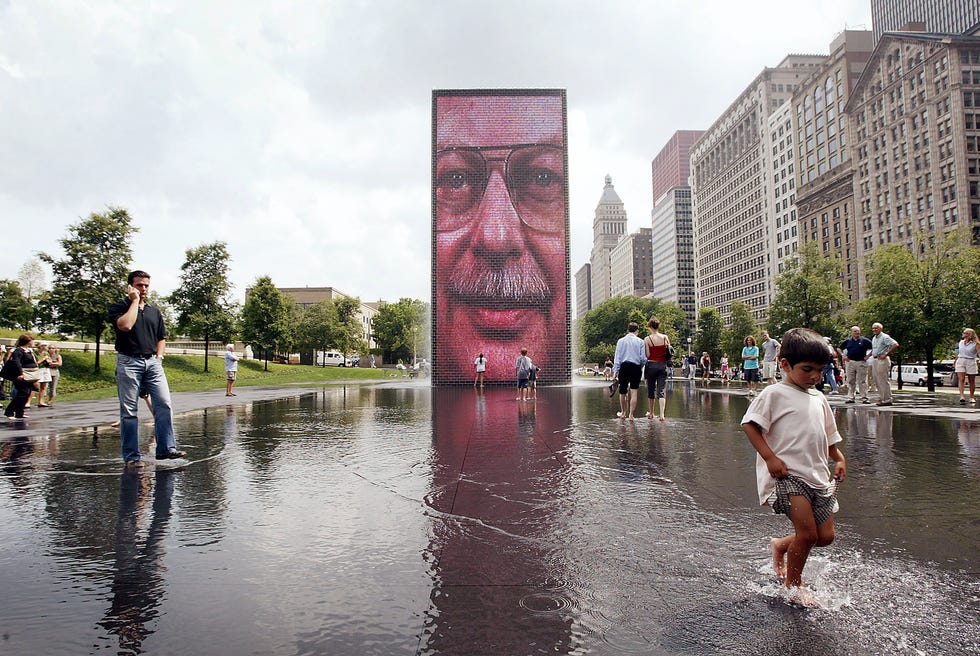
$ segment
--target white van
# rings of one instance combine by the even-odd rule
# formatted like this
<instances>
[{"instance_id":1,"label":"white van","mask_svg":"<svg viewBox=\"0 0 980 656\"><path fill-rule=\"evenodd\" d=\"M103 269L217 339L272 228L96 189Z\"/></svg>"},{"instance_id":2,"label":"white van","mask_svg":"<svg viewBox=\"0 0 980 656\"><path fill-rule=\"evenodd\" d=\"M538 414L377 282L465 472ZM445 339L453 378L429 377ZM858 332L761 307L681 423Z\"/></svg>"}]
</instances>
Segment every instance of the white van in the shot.
<instances>
[{"instance_id":1,"label":"white van","mask_svg":"<svg viewBox=\"0 0 980 656\"><path fill-rule=\"evenodd\" d=\"M315 362L317 366L338 366L343 367L350 366L350 362L342 353L333 351L319 352L316 353L316 360Z\"/></svg>"},{"instance_id":2,"label":"white van","mask_svg":"<svg viewBox=\"0 0 980 656\"><path fill-rule=\"evenodd\" d=\"M904 384L916 385L920 387L924 387L928 385L927 376L927 367L923 364L915 365L901 365L901 376ZM941 372L937 371L934 366L932 377L936 386L943 386L943 381ZM890 375L891 381L898 381L899 366L893 366Z\"/></svg>"}]
</instances>

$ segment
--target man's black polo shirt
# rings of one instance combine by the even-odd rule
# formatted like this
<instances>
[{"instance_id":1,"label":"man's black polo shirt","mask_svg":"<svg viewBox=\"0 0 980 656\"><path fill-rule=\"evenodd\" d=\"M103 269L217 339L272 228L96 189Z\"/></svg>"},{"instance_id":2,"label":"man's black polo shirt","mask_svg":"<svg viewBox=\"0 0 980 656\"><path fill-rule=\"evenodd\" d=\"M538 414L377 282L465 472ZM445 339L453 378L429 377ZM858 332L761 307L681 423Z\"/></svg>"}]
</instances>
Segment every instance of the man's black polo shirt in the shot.
<instances>
[{"instance_id":1,"label":"man's black polo shirt","mask_svg":"<svg viewBox=\"0 0 980 656\"><path fill-rule=\"evenodd\" d=\"M138 313L137 320L129 332L119 330L117 324L118 319L128 311L132 303L128 298L110 306L108 313L109 320L115 333L115 348L117 352L132 356L156 354L158 341L166 338L166 329L161 312L153 306L145 305Z\"/></svg>"}]
</instances>

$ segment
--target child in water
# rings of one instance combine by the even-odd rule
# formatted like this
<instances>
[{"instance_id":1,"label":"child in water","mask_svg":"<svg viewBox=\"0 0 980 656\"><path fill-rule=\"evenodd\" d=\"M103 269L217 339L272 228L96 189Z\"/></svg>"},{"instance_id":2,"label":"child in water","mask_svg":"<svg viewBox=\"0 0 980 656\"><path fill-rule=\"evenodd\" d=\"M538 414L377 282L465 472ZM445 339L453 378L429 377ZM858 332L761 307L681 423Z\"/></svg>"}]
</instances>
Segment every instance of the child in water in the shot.
<instances>
[{"instance_id":1,"label":"child in water","mask_svg":"<svg viewBox=\"0 0 980 656\"><path fill-rule=\"evenodd\" d=\"M837 510L837 484L845 477L845 459L836 444L843 440L838 431L833 413L826 398L812 389L822 379L824 367L832 356L822 337L810 329L796 328L787 332L782 341L779 364L784 373L782 384L767 386L751 404L742 420L742 427L757 454L756 470L760 505L771 505L775 513L788 515L794 526L794 533L770 541L774 569L777 576L784 579L786 588L802 587L802 572L812 547L829 545L835 539L834 514ZM833 477L830 472L829 461L834 461Z\"/></svg>"}]
</instances>

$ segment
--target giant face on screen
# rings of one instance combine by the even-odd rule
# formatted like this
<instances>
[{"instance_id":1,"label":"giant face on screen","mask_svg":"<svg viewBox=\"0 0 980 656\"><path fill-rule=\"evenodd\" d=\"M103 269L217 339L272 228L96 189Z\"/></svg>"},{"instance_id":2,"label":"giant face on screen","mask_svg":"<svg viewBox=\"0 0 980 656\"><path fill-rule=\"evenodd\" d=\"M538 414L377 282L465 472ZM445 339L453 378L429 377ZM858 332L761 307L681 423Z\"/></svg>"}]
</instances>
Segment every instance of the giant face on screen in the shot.
<instances>
[{"instance_id":1,"label":"giant face on screen","mask_svg":"<svg viewBox=\"0 0 980 656\"><path fill-rule=\"evenodd\" d=\"M514 364L523 347L540 370L541 383L568 381L570 374L567 162L564 90L538 91L436 91L433 95L433 365L433 381L440 384L473 381L474 361L481 353L486 359L488 381L514 381Z\"/></svg>"}]
</instances>

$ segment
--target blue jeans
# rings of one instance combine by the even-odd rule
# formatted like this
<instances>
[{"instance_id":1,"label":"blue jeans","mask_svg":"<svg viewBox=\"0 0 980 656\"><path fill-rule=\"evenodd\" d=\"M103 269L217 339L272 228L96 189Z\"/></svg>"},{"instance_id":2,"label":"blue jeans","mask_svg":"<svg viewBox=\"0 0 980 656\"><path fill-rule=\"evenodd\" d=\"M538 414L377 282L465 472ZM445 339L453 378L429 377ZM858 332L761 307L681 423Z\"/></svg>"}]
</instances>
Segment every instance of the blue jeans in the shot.
<instances>
[{"instance_id":1,"label":"blue jeans","mask_svg":"<svg viewBox=\"0 0 980 656\"><path fill-rule=\"evenodd\" d=\"M115 371L120 409L120 429L123 460L140 460L138 425L138 405L141 391L149 395L153 407L156 441L156 456L160 457L176 449L170 391L161 361L155 358L141 359L118 353Z\"/></svg>"}]
</instances>

